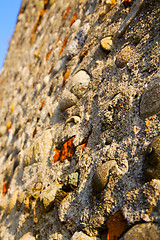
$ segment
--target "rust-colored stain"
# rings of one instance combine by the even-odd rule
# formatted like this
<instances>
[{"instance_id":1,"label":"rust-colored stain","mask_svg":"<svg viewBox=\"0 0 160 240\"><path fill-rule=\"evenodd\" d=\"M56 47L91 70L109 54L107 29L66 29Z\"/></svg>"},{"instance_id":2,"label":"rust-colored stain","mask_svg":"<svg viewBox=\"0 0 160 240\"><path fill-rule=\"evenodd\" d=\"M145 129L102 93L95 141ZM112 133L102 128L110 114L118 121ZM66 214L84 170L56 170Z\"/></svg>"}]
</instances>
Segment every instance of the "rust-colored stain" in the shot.
<instances>
[{"instance_id":1,"label":"rust-colored stain","mask_svg":"<svg viewBox=\"0 0 160 240\"><path fill-rule=\"evenodd\" d=\"M91 136L92 130L93 129L91 129L88 136L84 139L80 145L82 150L82 152L88 143L89 137Z\"/></svg>"},{"instance_id":2,"label":"rust-colored stain","mask_svg":"<svg viewBox=\"0 0 160 240\"><path fill-rule=\"evenodd\" d=\"M59 150L56 148L55 147L53 151L55 152L54 155L54 163L56 163L59 159L61 163L62 162L66 159L71 159L71 158L73 155L75 151L75 148L73 142L75 137L74 136L71 138L63 144L60 150Z\"/></svg>"},{"instance_id":3,"label":"rust-colored stain","mask_svg":"<svg viewBox=\"0 0 160 240\"><path fill-rule=\"evenodd\" d=\"M52 64L49 70L48 74L50 74L53 68L53 66Z\"/></svg>"},{"instance_id":4,"label":"rust-colored stain","mask_svg":"<svg viewBox=\"0 0 160 240\"><path fill-rule=\"evenodd\" d=\"M45 101L44 99L40 107L40 112L42 110L45 103Z\"/></svg>"},{"instance_id":5,"label":"rust-colored stain","mask_svg":"<svg viewBox=\"0 0 160 240\"><path fill-rule=\"evenodd\" d=\"M119 211L115 213L112 217L107 223L108 231L107 240L118 240L121 236L123 233L127 231L129 227L128 226L127 220L125 219L121 210L119 210Z\"/></svg>"},{"instance_id":6,"label":"rust-colored stain","mask_svg":"<svg viewBox=\"0 0 160 240\"><path fill-rule=\"evenodd\" d=\"M70 23L70 28L76 20L77 18L77 13L74 13L73 17Z\"/></svg>"},{"instance_id":7,"label":"rust-colored stain","mask_svg":"<svg viewBox=\"0 0 160 240\"><path fill-rule=\"evenodd\" d=\"M36 136L37 130L37 126L35 126L32 136L34 139L35 134Z\"/></svg>"},{"instance_id":8,"label":"rust-colored stain","mask_svg":"<svg viewBox=\"0 0 160 240\"><path fill-rule=\"evenodd\" d=\"M68 14L71 7L71 4L70 3L68 7L67 8L67 9L62 18L62 21L64 21L67 15Z\"/></svg>"},{"instance_id":9,"label":"rust-colored stain","mask_svg":"<svg viewBox=\"0 0 160 240\"><path fill-rule=\"evenodd\" d=\"M65 37L62 47L59 53L59 57L60 57L66 45L68 38L69 37Z\"/></svg>"},{"instance_id":10,"label":"rust-colored stain","mask_svg":"<svg viewBox=\"0 0 160 240\"><path fill-rule=\"evenodd\" d=\"M7 182L5 182L3 186L3 195L5 195L7 193L8 189L9 186Z\"/></svg>"},{"instance_id":11,"label":"rust-colored stain","mask_svg":"<svg viewBox=\"0 0 160 240\"><path fill-rule=\"evenodd\" d=\"M61 35L62 34L60 34L55 44L57 45L58 41L59 42Z\"/></svg>"},{"instance_id":12,"label":"rust-colored stain","mask_svg":"<svg viewBox=\"0 0 160 240\"><path fill-rule=\"evenodd\" d=\"M64 87L66 81L69 77L71 72L71 69L69 69L64 75L63 83L62 86Z\"/></svg>"},{"instance_id":13,"label":"rust-colored stain","mask_svg":"<svg viewBox=\"0 0 160 240\"><path fill-rule=\"evenodd\" d=\"M38 19L32 30L32 34L34 34L37 30L38 26L41 24L43 17L43 16L46 11L47 10L42 10Z\"/></svg>"},{"instance_id":14,"label":"rust-colored stain","mask_svg":"<svg viewBox=\"0 0 160 240\"><path fill-rule=\"evenodd\" d=\"M46 60L47 62L51 54L52 50L49 50L46 56Z\"/></svg>"}]
</instances>

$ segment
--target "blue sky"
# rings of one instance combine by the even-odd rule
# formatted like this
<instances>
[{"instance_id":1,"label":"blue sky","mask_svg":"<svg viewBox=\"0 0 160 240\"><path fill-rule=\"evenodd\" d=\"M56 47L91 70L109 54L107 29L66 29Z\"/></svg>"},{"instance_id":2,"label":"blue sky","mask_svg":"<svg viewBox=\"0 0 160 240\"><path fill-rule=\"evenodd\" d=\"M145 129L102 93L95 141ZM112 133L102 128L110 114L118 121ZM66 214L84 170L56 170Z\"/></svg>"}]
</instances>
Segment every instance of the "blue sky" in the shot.
<instances>
[{"instance_id":1,"label":"blue sky","mask_svg":"<svg viewBox=\"0 0 160 240\"><path fill-rule=\"evenodd\" d=\"M0 7L0 71L1 71L6 54L9 46L9 42L13 34L14 30L21 4L22 0L1 0Z\"/></svg>"}]
</instances>

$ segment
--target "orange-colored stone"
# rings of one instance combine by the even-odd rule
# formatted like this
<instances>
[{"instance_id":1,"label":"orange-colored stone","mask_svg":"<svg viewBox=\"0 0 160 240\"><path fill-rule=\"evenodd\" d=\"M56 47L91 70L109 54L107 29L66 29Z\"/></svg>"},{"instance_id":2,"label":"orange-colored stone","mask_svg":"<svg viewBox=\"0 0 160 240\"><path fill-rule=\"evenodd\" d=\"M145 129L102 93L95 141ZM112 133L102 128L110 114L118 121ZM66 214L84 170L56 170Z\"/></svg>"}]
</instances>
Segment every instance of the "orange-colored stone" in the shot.
<instances>
[{"instance_id":1,"label":"orange-colored stone","mask_svg":"<svg viewBox=\"0 0 160 240\"><path fill-rule=\"evenodd\" d=\"M75 148L73 142L75 137L73 135L73 137L68 140L68 141L64 143L60 150L59 151L56 147L53 151L55 152L54 155L54 163L56 163L59 159L61 163L62 162L66 159L70 159L73 155L75 151Z\"/></svg>"},{"instance_id":2,"label":"orange-colored stone","mask_svg":"<svg viewBox=\"0 0 160 240\"><path fill-rule=\"evenodd\" d=\"M5 195L7 193L8 189L9 186L7 182L5 182L3 186L3 195Z\"/></svg>"},{"instance_id":3,"label":"orange-colored stone","mask_svg":"<svg viewBox=\"0 0 160 240\"><path fill-rule=\"evenodd\" d=\"M112 217L107 223L108 231L107 240L118 240L124 232L126 232L128 228L128 224L126 219L125 219L121 210L119 210L119 211L115 213Z\"/></svg>"}]
</instances>

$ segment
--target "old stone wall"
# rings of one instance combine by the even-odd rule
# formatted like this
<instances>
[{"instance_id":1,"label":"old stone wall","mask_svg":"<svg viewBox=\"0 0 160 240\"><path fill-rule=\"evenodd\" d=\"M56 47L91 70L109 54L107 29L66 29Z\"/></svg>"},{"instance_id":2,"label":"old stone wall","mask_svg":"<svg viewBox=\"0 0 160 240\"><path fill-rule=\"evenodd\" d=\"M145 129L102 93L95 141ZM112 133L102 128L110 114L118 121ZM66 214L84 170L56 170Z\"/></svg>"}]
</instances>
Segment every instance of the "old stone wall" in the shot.
<instances>
[{"instance_id":1,"label":"old stone wall","mask_svg":"<svg viewBox=\"0 0 160 240\"><path fill-rule=\"evenodd\" d=\"M0 239L7 240L31 239L54 240L82 239L91 240L116 240L159 239L160 233L160 105L160 68L159 64L160 52L160 0L28 0L23 0L15 29L0 77L0 212Z\"/></svg>"}]
</instances>

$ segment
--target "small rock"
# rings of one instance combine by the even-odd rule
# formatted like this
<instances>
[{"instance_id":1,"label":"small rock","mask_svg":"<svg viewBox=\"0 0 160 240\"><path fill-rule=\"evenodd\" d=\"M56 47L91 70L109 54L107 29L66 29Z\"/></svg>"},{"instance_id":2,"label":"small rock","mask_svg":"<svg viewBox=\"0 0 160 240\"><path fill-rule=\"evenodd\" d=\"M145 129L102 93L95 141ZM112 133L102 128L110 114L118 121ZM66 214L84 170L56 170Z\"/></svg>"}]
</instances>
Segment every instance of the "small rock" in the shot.
<instances>
[{"instance_id":1,"label":"small rock","mask_svg":"<svg viewBox=\"0 0 160 240\"><path fill-rule=\"evenodd\" d=\"M82 47L83 47L85 41L89 30L90 29L90 25L91 24L87 23L83 26L82 26L74 38L70 43L67 49L67 58L71 59L73 57L78 54L79 49Z\"/></svg>"},{"instance_id":2,"label":"small rock","mask_svg":"<svg viewBox=\"0 0 160 240\"><path fill-rule=\"evenodd\" d=\"M98 194L102 192L105 187L105 186L108 181L109 175L112 168L117 166L117 164L115 160L111 160L109 161L104 163L98 166L93 176L92 182L93 192L94 194Z\"/></svg>"},{"instance_id":3,"label":"small rock","mask_svg":"<svg viewBox=\"0 0 160 240\"><path fill-rule=\"evenodd\" d=\"M53 209L55 197L57 190L59 187L59 185L58 184L55 184L51 185L47 188L43 190L39 197L40 201L42 202L43 206L45 212L48 212Z\"/></svg>"},{"instance_id":4,"label":"small rock","mask_svg":"<svg viewBox=\"0 0 160 240\"><path fill-rule=\"evenodd\" d=\"M79 232L75 232L71 239L72 240L101 240L99 238L95 237L90 237L85 234L81 231Z\"/></svg>"},{"instance_id":5,"label":"small rock","mask_svg":"<svg viewBox=\"0 0 160 240\"><path fill-rule=\"evenodd\" d=\"M35 238L31 232L29 232L27 233L20 238L19 240L35 240Z\"/></svg>"},{"instance_id":6,"label":"small rock","mask_svg":"<svg viewBox=\"0 0 160 240\"><path fill-rule=\"evenodd\" d=\"M145 118L151 116L160 112L160 75L157 75L149 84L145 90L144 91L141 98L140 105L140 114L141 118Z\"/></svg>"},{"instance_id":7,"label":"small rock","mask_svg":"<svg viewBox=\"0 0 160 240\"><path fill-rule=\"evenodd\" d=\"M120 240L129 240L127 239L134 240L139 240L137 239L144 240L148 239L153 240L159 240L160 234L160 228L157 224L151 223L144 223L142 224L138 224L132 227Z\"/></svg>"},{"instance_id":8,"label":"small rock","mask_svg":"<svg viewBox=\"0 0 160 240\"><path fill-rule=\"evenodd\" d=\"M52 74L54 75L64 68L66 63L66 58L65 57L61 59L56 62L52 70Z\"/></svg>"},{"instance_id":9,"label":"small rock","mask_svg":"<svg viewBox=\"0 0 160 240\"><path fill-rule=\"evenodd\" d=\"M147 181L151 181L153 179L160 179L160 136L157 136L148 147L145 157L145 158L143 162L143 169L145 178Z\"/></svg>"},{"instance_id":10,"label":"small rock","mask_svg":"<svg viewBox=\"0 0 160 240\"><path fill-rule=\"evenodd\" d=\"M72 173L67 176L64 183L63 188L63 189L67 191L71 191L75 189L78 185L78 176L79 176L78 172L74 172L76 173Z\"/></svg>"},{"instance_id":11,"label":"small rock","mask_svg":"<svg viewBox=\"0 0 160 240\"><path fill-rule=\"evenodd\" d=\"M66 192L61 188L57 190L55 197L55 202L57 207L61 204L62 200L69 194Z\"/></svg>"},{"instance_id":12,"label":"small rock","mask_svg":"<svg viewBox=\"0 0 160 240\"><path fill-rule=\"evenodd\" d=\"M113 46L113 41L111 36L109 36L107 37L102 39L101 42L101 46L104 50L108 51L108 52L112 50Z\"/></svg>"},{"instance_id":13,"label":"small rock","mask_svg":"<svg viewBox=\"0 0 160 240\"><path fill-rule=\"evenodd\" d=\"M132 52L132 48L128 45L129 46L125 46L119 53L116 58L116 61L115 62L118 68L122 68L125 67L125 66L129 60L131 56Z\"/></svg>"},{"instance_id":14,"label":"small rock","mask_svg":"<svg viewBox=\"0 0 160 240\"><path fill-rule=\"evenodd\" d=\"M87 88L90 80L90 76L89 75L86 71L82 70L80 70L80 71L76 73L73 77L69 87L70 91L80 99L83 95Z\"/></svg>"},{"instance_id":15,"label":"small rock","mask_svg":"<svg viewBox=\"0 0 160 240\"><path fill-rule=\"evenodd\" d=\"M66 89L65 89L62 94L61 98L59 102L59 106L62 111L66 110L66 109L71 107L76 104L78 100L76 96L72 93Z\"/></svg>"}]
</instances>

